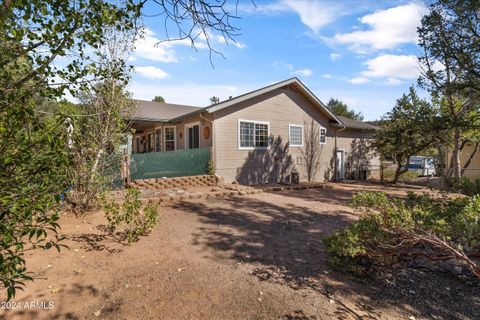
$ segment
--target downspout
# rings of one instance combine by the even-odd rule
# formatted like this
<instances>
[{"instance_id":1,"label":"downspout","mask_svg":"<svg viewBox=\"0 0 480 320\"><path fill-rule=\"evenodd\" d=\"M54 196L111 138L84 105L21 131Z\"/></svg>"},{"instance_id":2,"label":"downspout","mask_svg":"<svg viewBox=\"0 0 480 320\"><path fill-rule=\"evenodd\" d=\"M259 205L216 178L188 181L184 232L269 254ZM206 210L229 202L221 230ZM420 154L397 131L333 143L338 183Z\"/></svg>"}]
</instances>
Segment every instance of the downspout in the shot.
<instances>
[{"instance_id":1,"label":"downspout","mask_svg":"<svg viewBox=\"0 0 480 320\"><path fill-rule=\"evenodd\" d=\"M337 170L338 166L337 151L338 150L337 145L337 133L342 131L346 129L346 128L343 124L342 127L340 129L336 129L335 132L335 142L334 157L335 161L334 162L334 182L337 182Z\"/></svg>"},{"instance_id":2,"label":"downspout","mask_svg":"<svg viewBox=\"0 0 480 320\"><path fill-rule=\"evenodd\" d=\"M216 169L216 152L214 147L215 143L213 142L215 142L214 137L215 139L214 132L215 132L214 127L214 121L204 117L202 113L199 113L199 117L203 120L207 121L211 123L211 155L213 164L215 169Z\"/></svg>"}]
</instances>

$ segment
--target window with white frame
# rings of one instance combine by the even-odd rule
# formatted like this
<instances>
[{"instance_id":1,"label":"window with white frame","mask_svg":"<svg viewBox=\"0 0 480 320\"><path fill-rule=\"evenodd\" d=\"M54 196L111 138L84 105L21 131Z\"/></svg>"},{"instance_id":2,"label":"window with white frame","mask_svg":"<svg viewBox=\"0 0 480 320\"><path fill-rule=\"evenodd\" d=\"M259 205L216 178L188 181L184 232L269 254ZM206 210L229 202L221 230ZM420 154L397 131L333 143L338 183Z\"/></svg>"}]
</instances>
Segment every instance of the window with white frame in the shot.
<instances>
[{"instance_id":1,"label":"window with white frame","mask_svg":"<svg viewBox=\"0 0 480 320\"><path fill-rule=\"evenodd\" d=\"M176 147L175 134L175 127L165 127L165 151L174 151Z\"/></svg>"},{"instance_id":2,"label":"window with white frame","mask_svg":"<svg viewBox=\"0 0 480 320\"><path fill-rule=\"evenodd\" d=\"M320 132L319 136L320 144L325 144L326 142L326 132L327 132L326 128L320 128Z\"/></svg>"},{"instance_id":3,"label":"window with white frame","mask_svg":"<svg viewBox=\"0 0 480 320\"><path fill-rule=\"evenodd\" d=\"M289 127L289 146L294 147L302 147L303 145L303 125L298 125L290 124Z\"/></svg>"},{"instance_id":4,"label":"window with white frame","mask_svg":"<svg viewBox=\"0 0 480 320\"><path fill-rule=\"evenodd\" d=\"M267 122L252 121L244 120L239 120L239 148L244 149L267 148L269 143L269 123Z\"/></svg>"}]
</instances>

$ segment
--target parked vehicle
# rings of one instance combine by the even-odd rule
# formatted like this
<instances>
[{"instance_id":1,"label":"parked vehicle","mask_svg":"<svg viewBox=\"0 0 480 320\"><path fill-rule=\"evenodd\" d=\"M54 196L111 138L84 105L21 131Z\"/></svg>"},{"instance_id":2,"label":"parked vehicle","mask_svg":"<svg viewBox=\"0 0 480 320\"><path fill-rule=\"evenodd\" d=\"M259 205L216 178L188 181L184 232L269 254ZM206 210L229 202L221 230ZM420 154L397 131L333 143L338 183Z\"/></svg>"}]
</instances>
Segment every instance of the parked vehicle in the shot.
<instances>
[{"instance_id":1,"label":"parked vehicle","mask_svg":"<svg viewBox=\"0 0 480 320\"><path fill-rule=\"evenodd\" d=\"M418 176L434 176L436 172L435 168L434 159L430 157L420 156L412 156L409 161L408 168L411 171L416 172Z\"/></svg>"}]
</instances>

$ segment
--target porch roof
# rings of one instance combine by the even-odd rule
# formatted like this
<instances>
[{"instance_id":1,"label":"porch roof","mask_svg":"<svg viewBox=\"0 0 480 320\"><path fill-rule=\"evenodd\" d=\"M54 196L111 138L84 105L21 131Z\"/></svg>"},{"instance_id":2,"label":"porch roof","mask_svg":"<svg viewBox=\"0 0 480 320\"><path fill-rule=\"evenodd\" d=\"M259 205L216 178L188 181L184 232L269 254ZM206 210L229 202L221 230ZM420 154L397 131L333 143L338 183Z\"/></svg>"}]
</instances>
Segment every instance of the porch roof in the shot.
<instances>
[{"instance_id":1,"label":"porch roof","mask_svg":"<svg viewBox=\"0 0 480 320\"><path fill-rule=\"evenodd\" d=\"M134 99L135 107L135 111L131 119L136 122L168 122L172 119L179 117L183 115L191 113L201 109L201 108L192 106L182 105L177 104L163 103L151 101L137 100Z\"/></svg>"}]
</instances>

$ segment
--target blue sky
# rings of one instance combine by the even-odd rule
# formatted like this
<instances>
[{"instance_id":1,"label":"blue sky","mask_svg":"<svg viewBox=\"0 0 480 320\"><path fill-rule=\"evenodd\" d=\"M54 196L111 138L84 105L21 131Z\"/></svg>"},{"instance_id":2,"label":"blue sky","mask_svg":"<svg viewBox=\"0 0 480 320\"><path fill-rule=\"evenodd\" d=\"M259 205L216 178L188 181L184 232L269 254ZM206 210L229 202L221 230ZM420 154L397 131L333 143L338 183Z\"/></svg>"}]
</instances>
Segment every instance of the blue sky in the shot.
<instances>
[{"instance_id":1,"label":"blue sky","mask_svg":"<svg viewBox=\"0 0 480 320\"><path fill-rule=\"evenodd\" d=\"M322 101L327 102L330 97L338 98L357 111L361 111L367 120L377 119L392 108L395 102L419 76L419 70L416 57L420 52L417 42L416 29L425 10L423 2L401 1L349 1L255 0L256 7L248 0L240 0L237 15L242 17L232 23L241 29L234 42L225 43L220 35L211 33L212 45L226 57L213 55L213 68L210 62L208 49L201 38L196 42L197 50L193 50L187 41L164 43L154 46L159 40L166 38L163 23L160 17L144 18L144 23L147 29L145 37L136 42L136 51L130 58L130 63L136 67L129 89L135 98L150 100L156 95L162 95L167 102L200 106L209 105L209 97L216 95L222 100L295 76L304 82ZM153 6L148 13L156 13ZM233 6L236 1L229 1Z\"/></svg>"}]
</instances>

